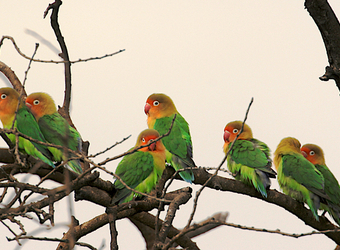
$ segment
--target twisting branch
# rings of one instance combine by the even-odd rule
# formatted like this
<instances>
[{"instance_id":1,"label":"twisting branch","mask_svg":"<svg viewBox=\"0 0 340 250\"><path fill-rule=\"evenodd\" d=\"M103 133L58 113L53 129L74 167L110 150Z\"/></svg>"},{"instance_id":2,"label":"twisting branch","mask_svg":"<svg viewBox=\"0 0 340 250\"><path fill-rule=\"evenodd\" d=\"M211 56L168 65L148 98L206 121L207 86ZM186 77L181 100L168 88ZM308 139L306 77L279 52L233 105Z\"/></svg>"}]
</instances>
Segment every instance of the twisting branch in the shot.
<instances>
[{"instance_id":1,"label":"twisting branch","mask_svg":"<svg viewBox=\"0 0 340 250\"><path fill-rule=\"evenodd\" d=\"M15 90L19 93L23 88L23 87L20 81L14 72L15 71L12 71L10 67L9 67L4 63L0 61L0 70L6 77L10 82ZM25 97L27 95L25 91L23 89Z\"/></svg>"},{"instance_id":2,"label":"twisting branch","mask_svg":"<svg viewBox=\"0 0 340 250\"><path fill-rule=\"evenodd\" d=\"M69 110L71 98L71 65L68 52L64 38L62 35L58 21L58 15L59 9L62 3L62 1L60 0L56 0L54 3L50 4L44 13L44 18L46 17L50 9L51 11L52 9L52 15L51 13L50 21L58 42L61 48L62 53L59 55L64 59L65 79L65 93L63 105L58 111L69 123L70 125L74 127L74 125L71 119L69 114Z\"/></svg>"},{"instance_id":3,"label":"twisting branch","mask_svg":"<svg viewBox=\"0 0 340 250\"><path fill-rule=\"evenodd\" d=\"M329 66L326 67L326 71L324 75L319 78L320 80L327 81L330 79L334 79L339 90L340 91L340 33L340 25L338 20L327 0L305 0L305 6L307 10L313 19L317 26L320 32L325 45L329 63Z\"/></svg>"}]
</instances>

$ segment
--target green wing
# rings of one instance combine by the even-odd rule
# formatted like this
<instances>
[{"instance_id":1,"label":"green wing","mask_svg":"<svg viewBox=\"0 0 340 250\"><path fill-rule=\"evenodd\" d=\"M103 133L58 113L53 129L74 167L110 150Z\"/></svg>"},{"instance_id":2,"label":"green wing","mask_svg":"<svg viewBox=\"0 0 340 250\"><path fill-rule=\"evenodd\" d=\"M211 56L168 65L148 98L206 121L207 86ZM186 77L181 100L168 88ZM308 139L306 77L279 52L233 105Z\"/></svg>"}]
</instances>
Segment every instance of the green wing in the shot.
<instances>
[{"instance_id":1,"label":"green wing","mask_svg":"<svg viewBox=\"0 0 340 250\"><path fill-rule=\"evenodd\" d=\"M184 118L179 114L177 114L173 127L169 135L163 138L162 141L168 151L177 156L184 159L188 157L192 158L192 145L191 138L188 125ZM171 125L174 115L173 116L161 118L156 120L154 127L154 129L158 131L161 135L167 133Z\"/></svg>"},{"instance_id":2,"label":"green wing","mask_svg":"<svg viewBox=\"0 0 340 250\"><path fill-rule=\"evenodd\" d=\"M333 203L337 205L340 205L340 189L339 184L337 180L333 174L326 165L315 165L316 169L320 171L324 178L324 189L326 193L330 198Z\"/></svg>"},{"instance_id":3,"label":"green wing","mask_svg":"<svg viewBox=\"0 0 340 250\"><path fill-rule=\"evenodd\" d=\"M18 131L26 135L42 142L46 142L46 141L33 115L26 106L24 106L18 110L16 121L16 124ZM52 162L53 157L51 153L46 146L33 142L29 142L26 140L24 140L25 150L28 154L32 155L41 159L46 163L54 167L54 165ZM38 151L37 153L35 149Z\"/></svg>"},{"instance_id":4,"label":"green wing","mask_svg":"<svg viewBox=\"0 0 340 250\"><path fill-rule=\"evenodd\" d=\"M269 157L270 150L266 144L255 139L250 140L252 141L244 140L237 140L234 145L230 153L231 158L235 163L244 165L253 168L259 169L270 174L271 177L275 178L275 172L271 168L272 161Z\"/></svg>"},{"instance_id":5,"label":"green wing","mask_svg":"<svg viewBox=\"0 0 340 250\"><path fill-rule=\"evenodd\" d=\"M126 156L122 160L118 165L115 174L119 176L128 186L134 189L140 184L153 172L154 164L153 156L149 152L138 151L134 153ZM117 179L114 184L115 187L118 191L113 198L112 203L116 203L117 202L121 203L130 201L133 197L133 193L129 190Z\"/></svg>"},{"instance_id":6,"label":"green wing","mask_svg":"<svg viewBox=\"0 0 340 250\"><path fill-rule=\"evenodd\" d=\"M167 161L173 166L175 170L190 168L196 166L192 158L193 155L192 150L192 143L188 124L184 118L178 113L175 120L171 131L169 135L161 139L165 147L171 154L170 156L167 156ZM162 135L168 132L172 123L174 115L168 117L164 117L156 120L154 127L155 131L156 130ZM179 173L182 178L186 181L190 183L194 180L194 176L191 170L183 171Z\"/></svg>"},{"instance_id":7,"label":"green wing","mask_svg":"<svg viewBox=\"0 0 340 250\"><path fill-rule=\"evenodd\" d=\"M71 127L65 119L58 113L55 113L51 115L45 115L39 119L38 123L41 130L44 136L48 142L54 144L67 147L68 148L75 151L81 151L81 138L79 133L75 129ZM74 155L70 153L65 156L62 150L55 148L50 148L55 160L58 161L66 160L74 156ZM72 160L67 163L71 169L77 173L82 173L81 165L79 160Z\"/></svg>"},{"instance_id":8,"label":"green wing","mask_svg":"<svg viewBox=\"0 0 340 250\"><path fill-rule=\"evenodd\" d=\"M324 189L324 179L322 175L314 166L314 165L307 160L300 154L294 154L290 155L282 155L282 170L283 174L287 177L292 177L295 181L304 186L309 190L314 193L321 197L328 198L325 194Z\"/></svg>"},{"instance_id":9,"label":"green wing","mask_svg":"<svg viewBox=\"0 0 340 250\"><path fill-rule=\"evenodd\" d=\"M38 123L41 130L47 141L51 143L56 145L65 146L75 151L79 150L79 147L81 138L79 133L75 129L71 127L65 119L58 113L55 113L51 115L45 115L40 118Z\"/></svg>"}]
</instances>

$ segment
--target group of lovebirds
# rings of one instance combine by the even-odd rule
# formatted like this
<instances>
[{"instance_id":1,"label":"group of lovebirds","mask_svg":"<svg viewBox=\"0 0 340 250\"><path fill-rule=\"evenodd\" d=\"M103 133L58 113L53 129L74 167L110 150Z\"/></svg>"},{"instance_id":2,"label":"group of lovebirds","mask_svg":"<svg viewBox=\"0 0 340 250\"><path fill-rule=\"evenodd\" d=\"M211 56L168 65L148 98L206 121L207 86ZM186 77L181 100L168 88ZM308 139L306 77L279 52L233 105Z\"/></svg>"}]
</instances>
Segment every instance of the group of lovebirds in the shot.
<instances>
[{"instance_id":1,"label":"group of lovebirds","mask_svg":"<svg viewBox=\"0 0 340 250\"><path fill-rule=\"evenodd\" d=\"M37 143L20 136L18 138L18 147L21 152L32 156L41 160L50 166L55 167L55 162L60 162L64 161L74 172L78 173L82 172L80 161L76 159L76 155L67 150L63 150L62 147L80 152L82 144L81 136L57 111L56 106L52 98L48 94L39 92L30 94L25 101L21 97L17 91L8 87L0 88L0 118L4 128L8 129L15 128L21 133L25 135L41 142L62 146L58 148ZM7 135L14 145L16 142L16 135L9 133Z\"/></svg>"},{"instance_id":2,"label":"group of lovebirds","mask_svg":"<svg viewBox=\"0 0 340 250\"><path fill-rule=\"evenodd\" d=\"M301 145L297 139L290 137L282 139L274 153L274 163L277 173L273 170L269 147L265 143L253 138L251 127L240 121L232 121L225 126L223 135L224 141L223 150L227 157L227 167L235 179L254 187L263 197L267 197L267 191L271 184L270 178L276 178L283 192L293 198L308 205L317 221L319 209L329 213L338 225L340 225L340 189L338 181L326 165L323 152L319 146L312 144ZM170 97L164 94L152 94L147 99L144 109L147 119L148 129L143 130L138 136L136 144L123 158L118 165L115 173L117 177L114 183L116 191L112 200L112 204L120 204L131 201L134 197L141 196L141 193L150 193L156 185L161 177L166 165L170 165L178 172L182 179L191 184L194 180L194 172L197 167L193 160L192 143L188 123L179 113ZM42 142L46 142L68 148L74 151L81 151L81 136L57 111L53 100L47 93L35 93L28 95L24 103L16 91L11 88L0 88L0 118L5 129L15 127L19 132ZM66 161L68 166L76 173L82 172L80 163L72 152L58 148L47 146L19 137L19 151L40 159L54 168L54 162ZM16 140L14 134L7 134L13 144ZM132 192L126 185L139 192Z\"/></svg>"}]
</instances>

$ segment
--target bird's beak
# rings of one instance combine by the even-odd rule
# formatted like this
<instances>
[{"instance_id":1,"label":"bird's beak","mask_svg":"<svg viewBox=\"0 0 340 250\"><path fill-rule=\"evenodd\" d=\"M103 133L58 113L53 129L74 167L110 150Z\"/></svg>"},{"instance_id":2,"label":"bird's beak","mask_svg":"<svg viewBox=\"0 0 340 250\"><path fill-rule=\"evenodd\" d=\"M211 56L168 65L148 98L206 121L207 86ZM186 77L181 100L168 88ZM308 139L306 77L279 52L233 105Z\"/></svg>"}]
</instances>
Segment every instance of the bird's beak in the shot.
<instances>
[{"instance_id":1,"label":"bird's beak","mask_svg":"<svg viewBox=\"0 0 340 250\"><path fill-rule=\"evenodd\" d=\"M226 130L225 132L224 130L224 133L223 137L225 142L229 142L230 133Z\"/></svg>"},{"instance_id":2,"label":"bird's beak","mask_svg":"<svg viewBox=\"0 0 340 250\"><path fill-rule=\"evenodd\" d=\"M151 107L151 105L147 103L146 102L144 109L145 114L148 114Z\"/></svg>"},{"instance_id":3,"label":"bird's beak","mask_svg":"<svg viewBox=\"0 0 340 250\"><path fill-rule=\"evenodd\" d=\"M25 103L28 108L31 108L32 106L30 103L26 102Z\"/></svg>"},{"instance_id":4,"label":"bird's beak","mask_svg":"<svg viewBox=\"0 0 340 250\"><path fill-rule=\"evenodd\" d=\"M153 143L148 146L148 147L150 151L155 151L156 147L156 142Z\"/></svg>"},{"instance_id":5,"label":"bird's beak","mask_svg":"<svg viewBox=\"0 0 340 250\"><path fill-rule=\"evenodd\" d=\"M305 151L301 151L302 154L306 159L308 155L307 154Z\"/></svg>"}]
</instances>

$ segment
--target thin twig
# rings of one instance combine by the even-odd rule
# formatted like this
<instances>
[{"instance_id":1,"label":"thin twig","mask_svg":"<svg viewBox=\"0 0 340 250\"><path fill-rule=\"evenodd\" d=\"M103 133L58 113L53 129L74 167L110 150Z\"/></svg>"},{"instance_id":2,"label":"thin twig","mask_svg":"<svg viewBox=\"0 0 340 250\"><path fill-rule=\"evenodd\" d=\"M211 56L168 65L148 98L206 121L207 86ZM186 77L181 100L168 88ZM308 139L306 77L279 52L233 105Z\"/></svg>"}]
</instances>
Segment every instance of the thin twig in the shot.
<instances>
[{"instance_id":1,"label":"thin twig","mask_svg":"<svg viewBox=\"0 0 340 250\"><path fill-rule=\"evenodd\" d=\"M49 63L51 63L58 64L67 62L63 60L61 61L48 60L34 59L28 56L21 52L15 41L13 37L9 36L3 36L1 40L0 41L0 48L2 45L4 40L7 39L11 40L14 46L14 47L19 54L20 55L26 59L31 60L34 62ZM80 59L71 61L68 61L72 64L73 64L81 62L86 62L94 60L100 60L104 58L110 57L125 51L125 49L121 49L121 50L108 54L106 54L102 56L92 57L84 59Z\"/></svg>"},{"instance_id":2,"label":"thin twig","mask_svg":"<svg viewBox=\"0 0 340 250\"><path fill-rule=\"evenodd\" d=\"M130 135L126 137L121 140L122 141L117 142L111 146L104 150L93 155L92 154L87 157L89 158L94 158L100 155L105 153L110 150L114 147L118 145L123 143L125 141L131 137L131 135Z\"/></svg>"}]
</instances>

